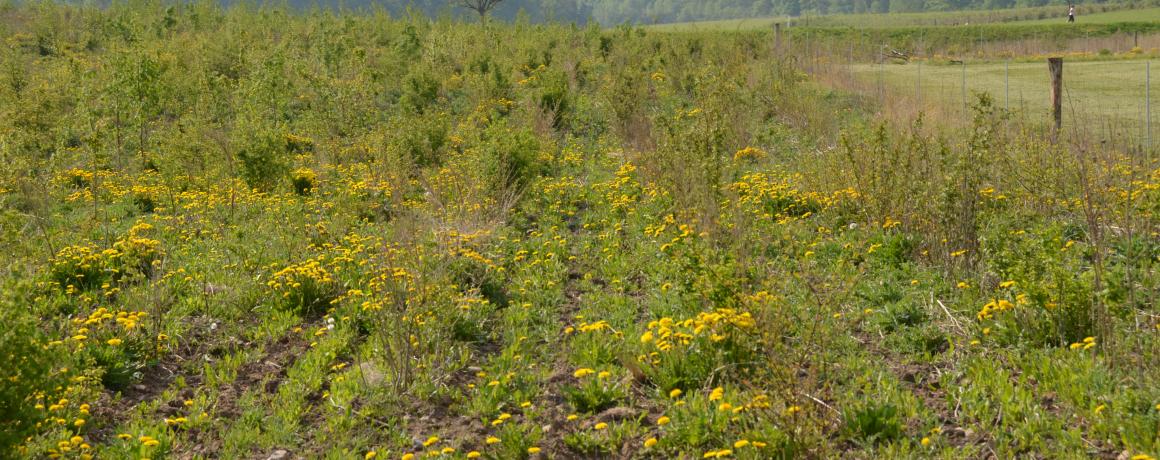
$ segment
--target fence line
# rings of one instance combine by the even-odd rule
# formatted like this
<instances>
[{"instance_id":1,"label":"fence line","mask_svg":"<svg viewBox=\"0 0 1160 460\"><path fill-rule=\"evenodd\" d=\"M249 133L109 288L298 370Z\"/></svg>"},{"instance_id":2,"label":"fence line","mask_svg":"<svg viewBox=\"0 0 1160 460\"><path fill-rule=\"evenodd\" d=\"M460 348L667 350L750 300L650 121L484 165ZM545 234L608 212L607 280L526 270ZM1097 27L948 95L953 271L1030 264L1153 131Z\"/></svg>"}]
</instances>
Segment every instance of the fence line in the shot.
<instances>
[{"instance_id":1,"label":"fence line","mask_svg":"<svg viewBox=\"0 0 1160 460\"><path fill-rule=\"evenodd\" d=\"M826 75L839 85L875 98L882 107L890 106L892 115L903 119L922 113L956 123L969 123L972 116L972 92L990 92L997 107L1025 121L1048 126L1050 121L1048 98L1051 86L1046 59L1030 62L961 60L956 66L936 65L916 58L908 64L886 65L891 56L880 53L868 64L850 64L839 55L836 62L825 59L818 61L816 73ZM1151 60L1069 61L1065 58L1064 73L1065 131L1078 133L1074 128L1078 127L1093 140L1154 152L1156 145L1152 140L1154 130L1151 103ZM901 97L907 81L913 86L909 97ZM955 89L960 99L955 101ZM1138 130L1128 126L1140 126Z\"/></svg>"}]
</instances>

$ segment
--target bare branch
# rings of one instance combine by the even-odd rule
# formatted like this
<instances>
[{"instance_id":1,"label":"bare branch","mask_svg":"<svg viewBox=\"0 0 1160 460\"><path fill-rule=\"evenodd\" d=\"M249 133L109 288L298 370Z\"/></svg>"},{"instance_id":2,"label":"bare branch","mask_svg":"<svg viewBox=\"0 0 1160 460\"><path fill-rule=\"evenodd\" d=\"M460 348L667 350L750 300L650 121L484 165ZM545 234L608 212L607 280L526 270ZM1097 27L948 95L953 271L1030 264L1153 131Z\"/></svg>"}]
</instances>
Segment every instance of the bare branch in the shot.
<instances>
[{"instance_id":1,"label":"bare branch","mask_svg":"<svg viewBox=\"0 0 1160 460\"><path fill-rule=\"evenodd\" d=\"M474 11L477 12L482 20L486 17L487 13L504 0L456 0L456 3L461 6Z\"/></svg>"}]
</instances>

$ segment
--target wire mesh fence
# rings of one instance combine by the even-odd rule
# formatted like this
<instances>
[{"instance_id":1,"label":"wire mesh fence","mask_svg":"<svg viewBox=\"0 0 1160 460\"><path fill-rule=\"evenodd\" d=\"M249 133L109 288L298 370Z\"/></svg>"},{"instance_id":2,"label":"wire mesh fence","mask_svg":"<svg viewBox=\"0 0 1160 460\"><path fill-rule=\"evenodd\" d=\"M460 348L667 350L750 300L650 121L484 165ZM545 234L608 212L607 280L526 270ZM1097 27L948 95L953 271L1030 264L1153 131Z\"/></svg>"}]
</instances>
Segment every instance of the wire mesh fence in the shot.
<instances>
[{"instance_id":1,"label":"wire mesh fence","mask_svg":"<svg viewBox=\"0 0 1160 460\"><path fill-rule=\"evenodd\" d=\"M1064 133L1123 148L1156 150L1155 136L1160 135L1152 100L1157 88L1152 78L1152 61L1160 58L1160 34L1141 36L1125 33L1118 36L1076 40L1048 47L1023 43L980 43L973 53L953 54L900 52L885 44L850 43L839 49L820 40L799 42L797 60L810 72L877 99L880 105L891 107L896 115L933 115L949 120L970 121L977 94L988 93L994 106L1003 109L1011 118L1031 124L1050 122L1051 81L1047 63L1047 56L1064 56L1062 106ZM1068 51L1047 52L1062 46Z\"/></svg>"}]
</instances>

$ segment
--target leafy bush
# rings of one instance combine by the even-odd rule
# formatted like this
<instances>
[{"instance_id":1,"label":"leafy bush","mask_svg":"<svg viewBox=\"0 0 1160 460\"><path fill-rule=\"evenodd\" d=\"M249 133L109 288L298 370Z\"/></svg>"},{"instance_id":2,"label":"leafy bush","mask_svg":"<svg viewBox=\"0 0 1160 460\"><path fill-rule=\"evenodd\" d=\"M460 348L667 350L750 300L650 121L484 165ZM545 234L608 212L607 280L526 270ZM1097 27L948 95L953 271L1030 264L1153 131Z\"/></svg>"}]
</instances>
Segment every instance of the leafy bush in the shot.
<instances>
[{"instance_id":1,"label":"leafy bush","mask_svg":"<svg viewBox=\"0 0 1160 460\"><path fill-rule=\"evenodd\" d=\"M755 330L756 322L750 313L731 309L719 309L713 312L702 312L693 318L678 320L666 317L649 323L648 330L639 337L646 353L640 357L646 367L644 371L656 385L665 391L702 387L710 383L709 379L717 369L728 368L732 375L742 375L753 361L755 342L751 333Z\"/></svg>"},{"instance_id":2,"label":"leafy bush","mask_svg":"<svg viewBox=\"0 0 1160 460\"><path fill-rule=\"evenodd\" d=\"M301 168L293 171L291 178L291 183L296 194L302 196L309 195L314 189L316 185L317 177L314 171L308 168Z\"/></svg>"},{"instance_id":3,"label":"leafy bush","mask_svg":"<svg viewBox=\"0 0 1160 460\"><path fill-rule=\"evenodd\" d=\"M304 262L289 265L273 274L267 285L273 292L277 294L283 307L293 311L305 314L318 314L331 307L331 302L339 297L339 286L333 277L332 272L318 259L310 259Z\"/></svg>"},{"instance_id":4,"label":"leafy bush","mask_svg":"<svg viewBox=\"0 0 1160 460\"><path fill-rule=\"evenodd\" d=\"M993 270L1002 278L998 287L979 312L979 319L998 336L1010 343L1026 342L1043 346L1069 346L1095 334L1096 328L1092 290L1093 274L1083 254L1084 246L1067 236L1067 226L1058 223L1040 227L1036 232L1023 232L1004 225L989 229L984 250Z\"/></svg>"},{"instance_id":5,"label":"leafy bush","mask_svg":"<svg viewBox=\"0 0 1160 460\"><path fill-rule=\"evenodd\" d=\"M283 178L289 169L289 161L286 140L284 136L271 130L262 130L255 132L241 132L242 139L235 155L241 164L241 176L251 188L269 190L276 186L279 180Z\"/></svg>"},{"instance_id":6,"label":"leafy bush","mask_svg":"<svg viewBox=\"0 0 1160 460\"><path fill-rule=\"evenodd\" d=\"M0 304L0 321L4 326L0 333L0 378L4 382L0 387L0 450L6 456L17 451L17 446L23 444L25 437L37 427L43 418L42 413L35 408L34 394L49 387L51 359L30 315L22 307L9 303L11 292L5 292Z\"/></svg>"},{"instance_id":7,"label":"leafy bush","mask_svg":"<svg viewBox=\"0 0 1160 460\"><path fill-rule=\"evenodd\" d=\"M482 154L485 165L485 176L492 190L501 193L509 190L518 189L526 185L542 171L543 164L537 160L541 148L539 138L528 129L513 129L505 123L499 123L489 128Z\"/></svg>"},{"instance_id":8,"label":"leafy bush","mask_svg":"<svg viewBox=\"0 0 1160 460\"><path fill-rule=\"evenodd\" d=\"M154 275L156 265L164 255L160 241L144 236L154 228L148 224L140 223L131 228L127 234L113 243L111 247L103 250L92 244L73 245L62 248L53 258L50 269L50 278L66 291L75 290L85 290L101 287L108 283L137 280Z\"/></svg>"}]
</instances>

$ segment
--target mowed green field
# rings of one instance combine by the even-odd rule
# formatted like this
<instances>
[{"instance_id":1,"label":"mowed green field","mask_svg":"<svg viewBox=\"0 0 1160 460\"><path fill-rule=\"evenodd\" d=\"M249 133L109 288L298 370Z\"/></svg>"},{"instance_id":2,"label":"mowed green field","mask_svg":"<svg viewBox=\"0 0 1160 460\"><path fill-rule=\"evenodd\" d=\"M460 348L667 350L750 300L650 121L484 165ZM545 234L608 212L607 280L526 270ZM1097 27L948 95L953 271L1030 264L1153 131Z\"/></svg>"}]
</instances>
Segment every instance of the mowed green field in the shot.
<instances>
[{"instance_id":1,"label":"mowed green field","mask_svg":"<svg viewBox=\"0 0 1160 460\"><path fill-rule=\"evenodd\" d=\"M1064 98L1065 126L1073 126L1073 119L1088 127L1103 129L1102 124L1113 122L1119 127L1134 133L1143 132L1147 61L1139 60L1064 62ZM1029 117L1046 116L1050 102L1050 82L1046 62L1012 62L1007 69L1004 62L966 63L966 88L969 99L974 92L989 92L999 107L1009 106L1012 110ZM888 92L916 99L920 80L923 105L936 104L949 111L963 110L963 68L958 65L921 65L921 75L917 64L881 66L867 64L853 66L854 74L864 82L876 83L880 78ZM1160 85L1154 77L1151 86L1153 99L1160 94ZM1157 133L1156 123L1153 119L1153 133ZM1153 66L1153 72L1160 71L1160 66Z\"/></svg>"},{"instance_id":2,"label":"mowed green field","mask_svg":"<svg viewBox=\"0 0 1160 460\"><path fill-rule=\"evenodd\" d=\"M793 24L799 26L824 27L884 28L923 26L947 26L963 24L989 24L998 23L1016 26L1051 24L1066 21L1066 7L1053 6L985 11L962 11L876 14L871 13L855 14L841 14L792 18ZM710 31L753 30L769 28L775 23L786 23L792 20L784 16L659 24L648 26L651 30L666 31L684 31L697 30ZM1081 6L1078 15L1079 22L1085 24L1105 24L1123 22L1149 22L1160 21L1160 7L1118 9L1118 5L1106 5L1113 11L1095 12L1090 13Z\"/></svg>"},{"instance_id":3,"label":"mowed green field","mask_svg":"<svg viewBox=\"0 0 1160 460\"><path fill-rule=\"evenodd\" d=\"M1077 24L1104 24L1124 22L1151 22L1160 21L1160 7L1152 7L1154 8L1130 9L1090 14L1077 14ZM1066 20L1066 8L1060 8L1060 13L1057 17L1037 20L1021 21L1009 23L1013 25L1051 24Z\"/></svg>"},{"instance_id":4,"label":"mowed green field","mask_svg":"<svg viewBox=\"0 0 1160 460\"><path fill-rule=\"evenodd\" d=\"M754 30L765 28L770 28L775 23L786 23L791 19L783 16L776 17L766 17L735 19L658 24L646 26L649 30L673 32L703 30L707 31Z\"/></svg>"}]
</instances>

